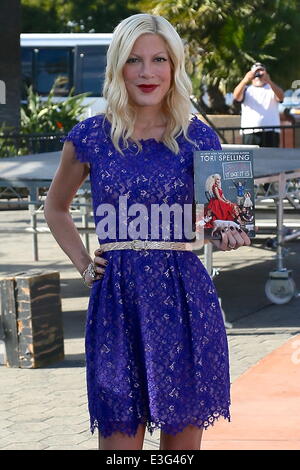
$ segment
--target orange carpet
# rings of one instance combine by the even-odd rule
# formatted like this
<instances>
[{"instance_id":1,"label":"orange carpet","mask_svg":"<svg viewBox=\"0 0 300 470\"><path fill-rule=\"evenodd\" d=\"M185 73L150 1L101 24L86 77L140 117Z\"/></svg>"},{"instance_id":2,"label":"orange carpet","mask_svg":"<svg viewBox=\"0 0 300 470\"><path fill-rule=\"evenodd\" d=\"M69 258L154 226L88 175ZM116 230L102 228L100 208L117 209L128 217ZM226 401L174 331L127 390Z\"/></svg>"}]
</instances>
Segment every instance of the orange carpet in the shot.
<instances>
[{"instance_id":1,"label":"orange carpet","mask_svg":"<svg viewBox=\"0 0 300 470\"><path fill-rule=\"evenodd\" d=\"M265 357L239 377L231 386L231 422L229 423L222 418L212 427L203 433L201 450L300 450L300 334L293 337L282 346Z\"/></svg>"}]
</instances>

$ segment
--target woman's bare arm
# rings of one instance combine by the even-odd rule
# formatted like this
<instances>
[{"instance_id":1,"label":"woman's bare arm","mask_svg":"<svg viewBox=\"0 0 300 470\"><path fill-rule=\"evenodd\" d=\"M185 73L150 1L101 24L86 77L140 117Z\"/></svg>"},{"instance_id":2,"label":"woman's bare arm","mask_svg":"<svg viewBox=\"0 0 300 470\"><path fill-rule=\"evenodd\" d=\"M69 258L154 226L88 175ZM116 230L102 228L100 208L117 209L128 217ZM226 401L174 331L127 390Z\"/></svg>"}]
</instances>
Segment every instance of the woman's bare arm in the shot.
<instances>
[{"instance_id":1,"label":"woman's bare arm","mask_svg":"<svg viewBox=\"0 0 300 470\"><path fill-rule=\"evenodd\" d=\"M47 195L44 207L44 213L46 221L54 237L62 249L70 259L79 272L81 274L92 260L87 251L83 243L70 214L69 209L71 203L77 191L86 178L89 172L88 164L80 162L76 157L74 145L70 142L65 142L62 153L60 163L50 187Z\"/></svg>"}]
</instances>

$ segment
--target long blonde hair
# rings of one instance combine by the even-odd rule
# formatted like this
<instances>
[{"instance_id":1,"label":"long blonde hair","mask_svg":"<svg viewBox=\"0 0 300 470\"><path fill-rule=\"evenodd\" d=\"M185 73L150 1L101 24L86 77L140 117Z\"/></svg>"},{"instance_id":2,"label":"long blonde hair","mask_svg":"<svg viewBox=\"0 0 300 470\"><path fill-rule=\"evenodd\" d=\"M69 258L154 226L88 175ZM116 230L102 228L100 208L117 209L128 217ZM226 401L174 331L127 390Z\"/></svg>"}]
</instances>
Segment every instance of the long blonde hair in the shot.
<instances>
[{"instance_id":1,"label":"long blonde hair","mask_svg":"<svg viewBox=\"0 0 300 470\"><path fill-rule=\"evenodd\" d=\"M128 140L133 135L136 116L134 107L130 105L123 77L123 68L130 54L136 40L143 34L158 34L165 40L171 63L172 79L170 88L165 98L163 110L167 118L167 125L162 142L175 153L180 152L176 138L182 133L187 139L187 129L189 124L190 104L190 95L192 91L191 82L185 70L184 48L180 37L171 24L164 17L147 14L137 14L129 17L118 24L114 31L113 37L107 53L107 64L103 91L103 95L107 102L105 116L111 123L111 138L118 151L122 153L120 146L120 139L122 139L122 146L128 147ZM136 141L139 149L141 149L140 143Z\"/></svg>"},{"instance_id":2,"label":"long blonde hair","mask_svg":"<svg viewBox=\"0 0 300 470\"><path fill-rule=\"evenodd\" d=\"M213 196L213 188L212 190L214 183L215 185L215 181L217 178L221 180L221 178L220 174L213 174L207 177L205 184L205 189L207 193L209 193L210 196Z\"/></svg>"}]
</instances>

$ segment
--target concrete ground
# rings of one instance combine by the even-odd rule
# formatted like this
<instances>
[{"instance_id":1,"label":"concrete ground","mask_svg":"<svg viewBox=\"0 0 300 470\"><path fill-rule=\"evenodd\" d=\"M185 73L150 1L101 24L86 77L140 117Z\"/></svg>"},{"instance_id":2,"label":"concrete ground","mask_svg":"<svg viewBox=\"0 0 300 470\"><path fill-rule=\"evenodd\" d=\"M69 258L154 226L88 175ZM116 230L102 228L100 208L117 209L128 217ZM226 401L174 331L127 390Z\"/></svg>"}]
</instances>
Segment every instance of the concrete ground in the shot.
<instances>
[{"instance_id":1,"label":"concrete ground","mask_svg":"<svg viewBox=\"0 0 300 470\"><path fill-rule=\"evenodd\" d=\"M78 450L97 449L98 443L97 435L90 435L86 395L84 347L84 327L89 291L83 284L79 275L67 257L58 246L50 234L40 234L39 239L39 261L34 263L32 253L32 236L28 234L7 234L0 232L0 268L2 272L13 272L41 267L60 271L65 343L65 361L43 368L29 370L0 366L0 449L24 449L47 450L65 449ZM274 251L264 248L263 239L258 238L252 245L229 253L218 252L214 253L214 266L220 267L220 273L215 280L227 321L232 322L233 328L227 330L229 343L231 366L231 379L233 384L263 358L281 346L295 335L300 334L300 298L295 298L283 306L271 304L264 294L264 287L269 271L275 268ZM299 290L300 286L300 240L288 244L289 252L285 258L285 266L293 270L293 277ZM28 212L22 210L14 211L0 211L0 221L1 229L28 225ZM146 435L144 449L159 449L159 430L152 436ZM91 236L91 253L97 247L96 237ZM299 219L299 215L294 211L288 214L291 221ZM203 441L209 439L209 430L204 433ZM258 217L263 218L269 215L263 211ZM271 378L265 382L272 386ZM43 215L38 216L44 225ZM287 415L286 422L291 419Z\"/></svg>"},{"instance_id":2,"label":"concrete ground","mask_svg":"<svg viewBox=\"0 0 300 470\"><path fill-rule=\"evenodd\" d=\"M266 356L240 376L232 385L231 394L232 403L231 410L231 422L229 426L224 420L209 430L203 441L202 450L300 450L300 412L298 404L299 400L300 336L296 335Z\"/></svg>"}]
</instances>

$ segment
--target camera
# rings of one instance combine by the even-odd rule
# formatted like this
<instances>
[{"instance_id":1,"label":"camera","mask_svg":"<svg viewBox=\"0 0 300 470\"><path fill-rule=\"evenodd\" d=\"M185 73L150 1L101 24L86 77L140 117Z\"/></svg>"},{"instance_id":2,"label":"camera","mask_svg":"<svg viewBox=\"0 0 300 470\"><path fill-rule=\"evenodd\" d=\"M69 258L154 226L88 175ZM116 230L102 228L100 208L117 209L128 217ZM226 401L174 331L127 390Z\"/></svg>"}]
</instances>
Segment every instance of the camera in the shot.
<instances>
[{"instance_id":1,"label":"camera","mask_svg":"<svg viewBox=\"0 0 300 470\"><path fill-rule=\"evenodd\" d=\"M258 78L262 76L263 74L263 72L261 71L257 71L254 76L256 77L254 78Z\"/></svg>"}]
</instances>

